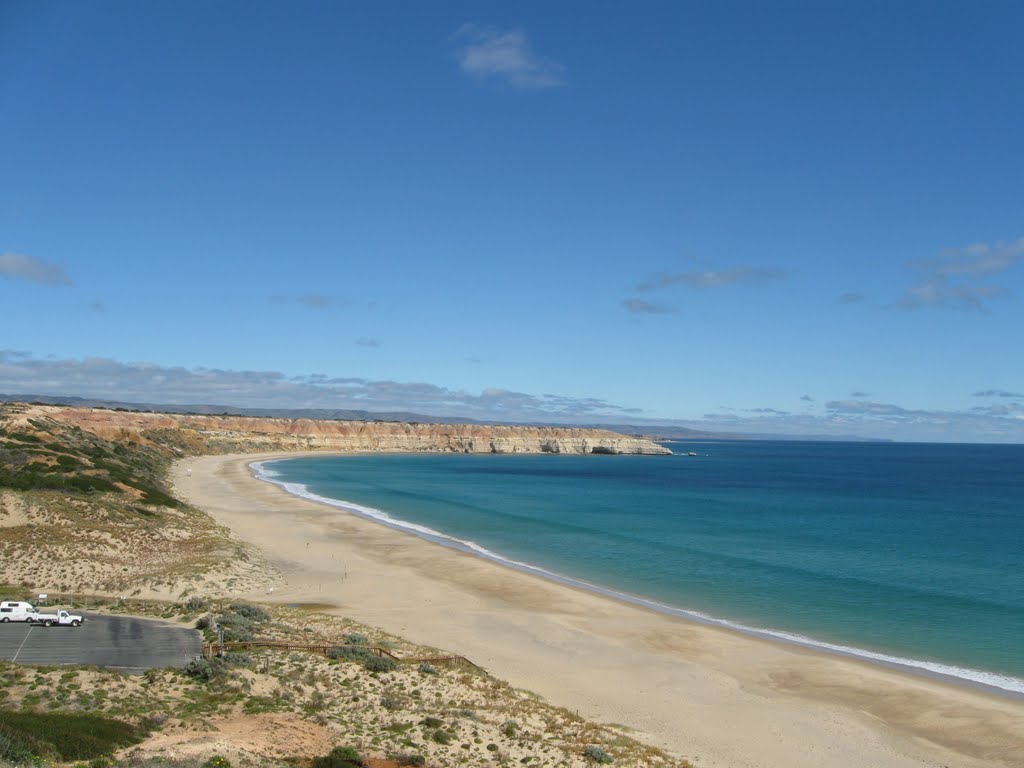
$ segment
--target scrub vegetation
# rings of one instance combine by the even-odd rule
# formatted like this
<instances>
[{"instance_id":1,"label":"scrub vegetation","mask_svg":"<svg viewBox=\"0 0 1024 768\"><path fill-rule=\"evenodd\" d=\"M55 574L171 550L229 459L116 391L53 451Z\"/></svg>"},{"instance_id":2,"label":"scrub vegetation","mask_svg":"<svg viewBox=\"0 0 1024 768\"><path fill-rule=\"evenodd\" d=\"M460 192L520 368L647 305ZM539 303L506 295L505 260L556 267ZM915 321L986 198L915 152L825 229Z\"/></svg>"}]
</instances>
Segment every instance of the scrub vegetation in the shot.
<instances>
[{"instance_id":1,"label":"scrub vegetation","mask_svg":"<svg viewBox=\"0 0 1024 768\"><path fill-rule=\"evenodd\" d=\"M216 757L233 766L359 765L369 759L376 766L422 765L449 768L465 766L558 766L576 768L610 760L621 766L680 768L689 765L637 741L622 727L596 724L511 686L474 667L434 664L425 672L419 659L441 653L344 619L304 609L236 604L215 615L246 613L267 618L254 624L254 638L340 648L385 648L402 660L389 670L373 671L362 659L308 652L251 648L194 663L182 670L156 669L139 676L86 668L34 668L0 662L0 712L20 712L30 718L55 713L73 718L98 717L121 725L110 733L125 740L102 751L106 766L200 766ZM207 615L188 612L185 605L141 601L118 607L133 613L169 617L192 624ZM208 753L196 755L196 744L208 746ZM279 737L300 729L303 738Z\"/></svg>"}]
</instances>

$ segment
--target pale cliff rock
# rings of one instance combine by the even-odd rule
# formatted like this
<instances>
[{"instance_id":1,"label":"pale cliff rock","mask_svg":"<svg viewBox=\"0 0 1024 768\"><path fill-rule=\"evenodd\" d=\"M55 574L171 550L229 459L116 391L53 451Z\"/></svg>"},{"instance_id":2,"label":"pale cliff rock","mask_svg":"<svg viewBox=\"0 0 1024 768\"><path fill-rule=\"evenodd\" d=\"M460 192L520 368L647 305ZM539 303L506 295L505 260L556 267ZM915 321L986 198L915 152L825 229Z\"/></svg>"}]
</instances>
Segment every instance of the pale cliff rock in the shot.
<instances>
[{"instance_id":1,"label":"pale cliff rock","mask_svg":"<svg viewBox=\"0 0 1024 768\"><path fill-rule=\"evenodd\" d=\"M150 413L37 405L27 407L21 419L50 418L89 431L111 440L158 444L176 451L180 455L219 453L285 451L422 452L474 453L625 454L664 455L672 452L649 440L626 436L605 430L565 427L341 421Z\"/></svg>"}]
</instances>

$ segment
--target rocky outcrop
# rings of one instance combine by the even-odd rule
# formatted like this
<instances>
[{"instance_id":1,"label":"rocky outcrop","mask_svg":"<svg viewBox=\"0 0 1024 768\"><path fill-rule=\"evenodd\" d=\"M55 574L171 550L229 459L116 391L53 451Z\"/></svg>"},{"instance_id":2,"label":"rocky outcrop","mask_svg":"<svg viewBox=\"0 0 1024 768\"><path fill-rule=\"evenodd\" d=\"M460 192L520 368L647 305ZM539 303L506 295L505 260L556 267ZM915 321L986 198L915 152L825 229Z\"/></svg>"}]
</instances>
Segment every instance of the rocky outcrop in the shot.
<instances>
[{"instance_id":1,"label":"rocky outcrop","mask_svg":"<svg viewBox=\"0 0 1024 768\"><path fill-rule=\"evenodd\" d=\"M219 453L282 451L422 452L525 454L627 454L664 455L672 452L651 441L596 429L468 424L439 424L185 415L37 405L26 408L24 418L49 418L90 431L106 439L155 444L170 448L180 455Z\"/></svg>"}]
</instances>

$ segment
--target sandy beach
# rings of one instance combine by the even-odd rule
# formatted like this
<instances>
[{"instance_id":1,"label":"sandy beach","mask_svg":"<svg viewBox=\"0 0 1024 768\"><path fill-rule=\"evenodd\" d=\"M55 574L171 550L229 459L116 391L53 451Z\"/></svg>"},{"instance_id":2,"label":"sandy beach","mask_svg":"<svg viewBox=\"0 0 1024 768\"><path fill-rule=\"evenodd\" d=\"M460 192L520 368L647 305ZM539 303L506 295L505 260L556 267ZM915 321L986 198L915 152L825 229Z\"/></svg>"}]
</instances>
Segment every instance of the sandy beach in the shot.
<instances>
[{"instance_id":1,"label":"sandy beach","mask_svg":"<svg viewBox=\"0 0 1024 768\"><path fill-rule=\"evenodd\" d=\"M249 464L281 454L195 457L176 463L172 476L176 494L207 512L241 539L259 548L282 575L282 580L243 597L262 601L324 604L324 610L382 628L412 641L463 654L492 673L593 720L627 725L636 737L703 766L817 768L860 766L1024 766L1024 702L887 668L691 622L548 581L396 531L329 506L294 497L274 485L253 479Z\"/></svg>"}]
</instances>

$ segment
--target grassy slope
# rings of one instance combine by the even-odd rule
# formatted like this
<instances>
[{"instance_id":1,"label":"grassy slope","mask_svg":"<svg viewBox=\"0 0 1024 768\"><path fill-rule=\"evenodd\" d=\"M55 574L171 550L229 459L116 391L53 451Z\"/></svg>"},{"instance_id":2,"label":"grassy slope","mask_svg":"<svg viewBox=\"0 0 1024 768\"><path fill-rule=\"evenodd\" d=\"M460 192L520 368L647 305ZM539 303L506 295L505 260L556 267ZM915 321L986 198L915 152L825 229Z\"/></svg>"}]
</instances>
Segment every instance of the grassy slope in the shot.
<instances>
[{"instance_id":1,"label":"grassy slope","mask_svg":"<svg viewBox=\"0 0 1024 768\"><path fill-rule=\"evenodd\" d=\"M94 434L46 417L26 418L23 406L0 405L0 582L57 593L154 594L176 596L189 591L210 577L226 589L250 589L272 578L256 553L231 540L228 532L203 513L174 499L164 479L174 453L160 446L107 440Z\"/></svg>"}]
</instances>

